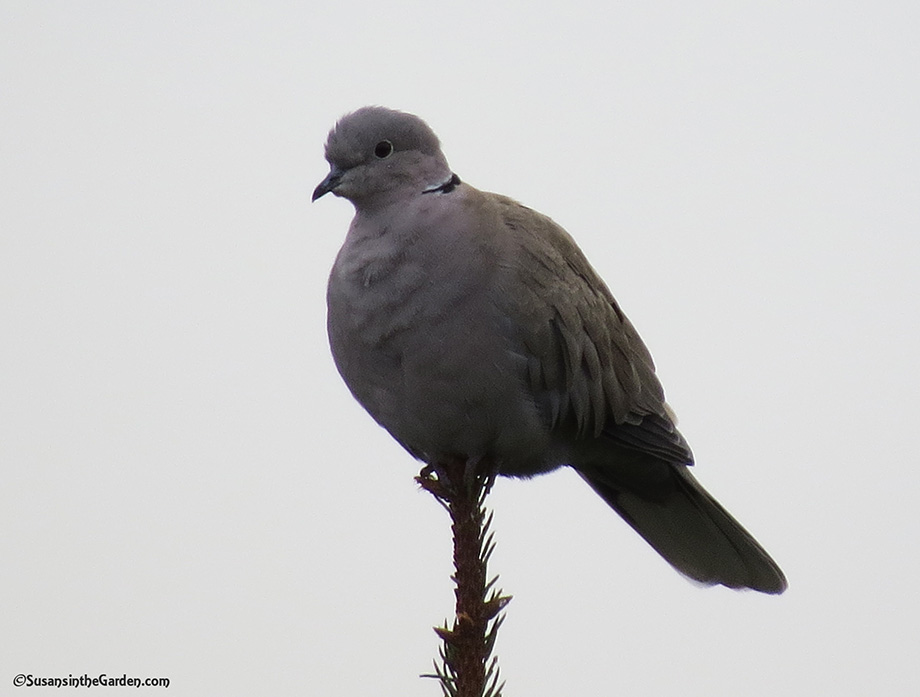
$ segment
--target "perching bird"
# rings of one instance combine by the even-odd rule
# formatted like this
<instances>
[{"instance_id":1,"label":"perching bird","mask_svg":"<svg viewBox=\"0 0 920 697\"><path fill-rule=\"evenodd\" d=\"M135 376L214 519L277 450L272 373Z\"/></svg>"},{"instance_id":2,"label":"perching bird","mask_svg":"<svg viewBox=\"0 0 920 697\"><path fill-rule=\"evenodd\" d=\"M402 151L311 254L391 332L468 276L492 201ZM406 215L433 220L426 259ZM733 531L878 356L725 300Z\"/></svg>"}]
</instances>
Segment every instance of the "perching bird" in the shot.
<instances>
[{"instance_id":1,"label":"perching bird","mask_svg":"<svg viewBox=\"0 0 920 697\"><path fill-rule=\"evenodd\" d=\"M313 191L313 201L330 192L352 201L356 212L328 283L328 333L336 366L356 399L413 456L428 463L459 458L472 462L487 459L501 475L526 477L569 465L678 571L699 582L780 594L787 586L782 571L759 544L688 472L694 458L668 407L649 352L605 285L568 233L549 218L506 197L473 189L450 170L435 133L417 116L380 107L365 107L343 117L329 133L324 153L332 171Z\"/></svg>"}]
</instances>

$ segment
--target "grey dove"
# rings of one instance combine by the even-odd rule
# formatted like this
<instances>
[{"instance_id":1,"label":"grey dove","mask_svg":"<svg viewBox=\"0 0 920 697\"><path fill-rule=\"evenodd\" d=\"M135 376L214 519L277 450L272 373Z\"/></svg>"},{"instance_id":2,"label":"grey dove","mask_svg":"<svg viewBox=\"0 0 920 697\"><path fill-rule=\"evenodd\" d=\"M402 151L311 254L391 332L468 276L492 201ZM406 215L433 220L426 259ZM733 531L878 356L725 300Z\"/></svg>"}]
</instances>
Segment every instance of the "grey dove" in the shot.
<instances>
[{"instance_id":1,"label":"grey dove","mask_svg":"<svg viewBox=\"0 0 920 697\"><path fill-rule=\"evenodd\" d=\"M352 202L356 212L328 282L328 333L335 364L355 398L409 453L428 464L458 458L471 462L487 462L502 476L527 477L569 465L674 568L697 582L780 594L787 586L782 571L755 539L689 473L694 458L666 402L649 352L606 286L568 233L551 219L504 196L475 189L452 172L432 130L414 115L379 107L364 107L340 119L330 132L324 151L331 171L313 192L313 201L330 192Z\"/></svg>"}]
</instances>

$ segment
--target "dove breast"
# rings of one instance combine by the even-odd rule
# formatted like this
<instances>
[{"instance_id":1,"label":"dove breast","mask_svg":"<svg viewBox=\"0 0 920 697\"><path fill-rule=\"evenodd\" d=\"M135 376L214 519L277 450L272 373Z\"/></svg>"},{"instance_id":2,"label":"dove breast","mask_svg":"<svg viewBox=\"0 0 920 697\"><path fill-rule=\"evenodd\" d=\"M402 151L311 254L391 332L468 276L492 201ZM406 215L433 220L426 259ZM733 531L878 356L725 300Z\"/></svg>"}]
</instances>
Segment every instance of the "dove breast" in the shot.
<instances>
[{"instance_id":1,"label":"dove breast","mask_svg":"<svg viewBox=\"0 0 920 697\"><path fill-rule=\"evenodd\" d=\"M430 462L451 458L492 458L500 469L531 475L561 465L564 455L551 443L549 421L537 406L527 382L528 362L505 303L509 289L516 281L519 242L503 222L502 208L508 201L461 183L450 192L422 192L366 216L359 208L331 272L328 289L328 331L334 360L349 389L368 412L417 458Z\"/></svg>"}]
</instances>

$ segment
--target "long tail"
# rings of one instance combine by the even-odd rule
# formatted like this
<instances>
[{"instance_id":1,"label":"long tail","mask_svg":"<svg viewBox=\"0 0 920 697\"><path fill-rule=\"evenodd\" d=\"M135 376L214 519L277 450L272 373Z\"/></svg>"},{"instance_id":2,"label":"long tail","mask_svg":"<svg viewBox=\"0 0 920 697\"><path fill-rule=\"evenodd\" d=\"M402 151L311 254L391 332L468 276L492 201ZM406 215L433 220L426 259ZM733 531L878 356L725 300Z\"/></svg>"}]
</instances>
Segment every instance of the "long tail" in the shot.
<instances>
[{"instance_id":1,"label":"long tail","mask_svg":"<svg viewBox=\"0 0 920 697\"><path fill-rule=\"evenodd\" d=\"M667 465L667 470L660 470L653 486L629 486L604 467L576 468L593 489L678 571L699 582L706 584L720 584L732 588L748 588L771 594L781 593L788 587L783 572L763 548L697 481L684 466Z\"/></svg>"}]
</instances>

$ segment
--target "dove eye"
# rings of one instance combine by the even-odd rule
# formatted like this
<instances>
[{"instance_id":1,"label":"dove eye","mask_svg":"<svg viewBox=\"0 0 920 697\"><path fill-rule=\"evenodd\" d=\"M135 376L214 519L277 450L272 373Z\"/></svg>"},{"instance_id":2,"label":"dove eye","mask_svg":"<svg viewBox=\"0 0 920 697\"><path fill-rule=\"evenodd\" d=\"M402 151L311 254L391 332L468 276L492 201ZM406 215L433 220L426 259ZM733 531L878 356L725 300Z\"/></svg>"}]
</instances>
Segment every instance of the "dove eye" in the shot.
<instances>
[{"instance_id":1,"label":"dove eye","mask_svg":"<svg viewBox=\"0 0 920 697\"><path fill-rule=\"evenodd\" d=\"M383 140L375 146L374 151L375 156L380 159L384 159L390 155L393 152L394 148L391 142L387 140Z\"/></svg>"}]
</instances>

